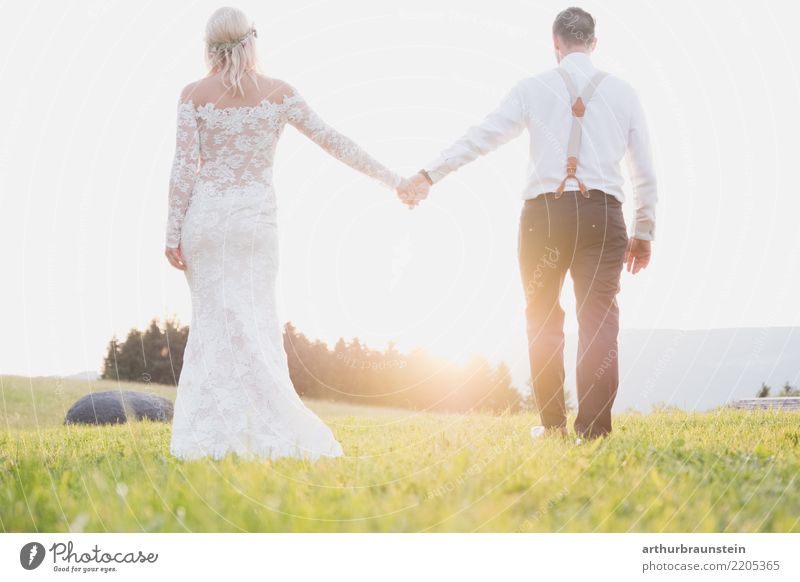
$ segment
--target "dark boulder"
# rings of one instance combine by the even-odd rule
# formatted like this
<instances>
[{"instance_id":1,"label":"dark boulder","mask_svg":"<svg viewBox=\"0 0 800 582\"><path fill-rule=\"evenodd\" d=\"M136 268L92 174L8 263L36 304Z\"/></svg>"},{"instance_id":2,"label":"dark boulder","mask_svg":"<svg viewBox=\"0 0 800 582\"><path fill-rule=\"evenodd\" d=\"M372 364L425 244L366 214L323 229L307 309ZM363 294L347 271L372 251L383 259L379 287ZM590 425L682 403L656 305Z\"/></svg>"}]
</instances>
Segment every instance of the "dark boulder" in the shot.
<instances>
[{"instance_id":1,"label":"dark boulder","mask_svg":"<svg viewBox=\"0 0 800 582\"><path fill-rule=\"evenodd\" d=\"M168 422L172 420L173 414L173 402L166 398L153 394L134 391L123 391L113 390L88 394L75 402L67 413L64 424L111 424L124 423L130 420L138 420L145 419Z\"/></svg>"}]
</instances>

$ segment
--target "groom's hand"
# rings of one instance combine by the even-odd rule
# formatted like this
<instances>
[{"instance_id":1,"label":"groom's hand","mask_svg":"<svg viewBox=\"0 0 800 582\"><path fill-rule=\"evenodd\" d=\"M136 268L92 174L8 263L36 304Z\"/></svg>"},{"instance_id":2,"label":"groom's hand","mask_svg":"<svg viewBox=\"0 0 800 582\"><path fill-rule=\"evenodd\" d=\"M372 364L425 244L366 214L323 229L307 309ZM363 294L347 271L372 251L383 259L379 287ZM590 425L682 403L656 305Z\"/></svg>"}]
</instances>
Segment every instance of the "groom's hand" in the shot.
<instances>
[{"instance_id":1,"label":"groom's hand","mask_svg":"<svg viewBox=\"0 0 800 582\"><path fill-rule=\"evenodd\" d=\"M165 247L165 255L171 265L177 269L182 270L186 270L186 264L182 252L180 246L176 248L169 247Z\"/></svg>"},{"instance_id":2,"label":"groom's hand","mask_svg":"<svg viewBox=\"0 0 800 582\"><path fill-rule=\"evenodd\" d=\"M631 238L628 243L625 259L627 271L635 274L648 265L651 257L651 241Z\"/></svg>"},{"instance_id":3,"label":"groom's hand","mask_svg":"<svg viewBox=\"0 0 800 582\"><path fill-rule=\"evenodd\" d=\"M423 175L418 173L409 178L402 184L398 187L397 192L402 202L412 209L428 196L430 185Z\"/></svg>"}]
</instances>

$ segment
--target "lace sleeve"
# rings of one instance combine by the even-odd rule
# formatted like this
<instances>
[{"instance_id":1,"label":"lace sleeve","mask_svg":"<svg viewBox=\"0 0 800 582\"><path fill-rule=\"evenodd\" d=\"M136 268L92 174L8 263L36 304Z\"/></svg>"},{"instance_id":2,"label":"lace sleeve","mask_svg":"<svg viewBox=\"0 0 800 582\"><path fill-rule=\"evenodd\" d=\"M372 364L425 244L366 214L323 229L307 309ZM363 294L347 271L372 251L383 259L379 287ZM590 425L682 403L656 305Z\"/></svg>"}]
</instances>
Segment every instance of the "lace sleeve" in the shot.
<instances>
[{"instance_id":1,"label":"lace sleeve","mask_svg":"<svg viewBox=\"0 0 800 582\"><path fill-rule=\"evenodd\" d=\"M330 126L310 107L296 90L292 90L292 94L286 97L284 101L287 105L286 114L286 121L321 147L328 153L358 171L383 183L394 190L403 179L373 158L352 140Z\"/></svg>"},{"instance_id":2,"label":"lace sleeve","mask_svg":"<svg viewBox=\"0 0 800 582\"><path fill-rule=\"evenodd\" d=\"M181 101L178 105L177 116L176 144L169 182L168 213L166 240L166 247L177 248L180 244L182 222L187 209L197 175L199 159L199 137L194 108L191 101L185 102Z\"/></svg>"}]
</instances>

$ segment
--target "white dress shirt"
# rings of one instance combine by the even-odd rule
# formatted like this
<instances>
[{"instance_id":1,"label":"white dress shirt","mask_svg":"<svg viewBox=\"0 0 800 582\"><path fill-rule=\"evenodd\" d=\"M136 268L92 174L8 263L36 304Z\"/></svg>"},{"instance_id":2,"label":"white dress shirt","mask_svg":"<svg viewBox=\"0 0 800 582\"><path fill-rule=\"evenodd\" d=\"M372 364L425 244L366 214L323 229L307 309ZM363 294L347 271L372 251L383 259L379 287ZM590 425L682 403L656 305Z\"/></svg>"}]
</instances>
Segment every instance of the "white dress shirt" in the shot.
<instances>
[{"instance_id":1,"label":"white dress shirt","mask_svg":"<svg viewBox=\"0 0 800 582\"><path fill-rule=\"evenodd\" d=\"M479 124L472 127L451 146L444 150L436 160L424 166L434 183L481 155L486 154L519 135L526 128L530 138L530 152L526 183L522 197L527 200L546 192L554 192L566 174L566 153L572 119L570 97L564 81L554 69L519 81L509 92L496 109ZM657 187L645 117L636 91L626 82L609 74L598 86L586 109L582 126L582 137L578 160L577 175L589 189L598 189L614 196L624 203L623 179L620 164L623 158L627 158L636 208L631 237L644 240L654 240ZM587 53L575 52L564 56L559 65L570 72L579 93L596 71ZM574 181L568 181L567 190L578 189Z\"/></svg>"}]
</instances>

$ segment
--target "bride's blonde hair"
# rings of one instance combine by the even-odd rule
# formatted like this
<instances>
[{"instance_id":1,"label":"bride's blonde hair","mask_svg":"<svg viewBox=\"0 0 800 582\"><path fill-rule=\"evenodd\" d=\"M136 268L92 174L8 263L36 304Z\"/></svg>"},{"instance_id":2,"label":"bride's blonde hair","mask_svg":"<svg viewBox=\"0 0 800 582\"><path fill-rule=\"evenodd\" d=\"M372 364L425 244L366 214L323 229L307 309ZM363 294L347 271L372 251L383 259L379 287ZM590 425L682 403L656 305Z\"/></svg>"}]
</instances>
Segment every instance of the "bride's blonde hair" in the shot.
<instances>
[{"instance_id":1,"label":"bride's blonde hair","mask_svg":"<svg viewBox=\"0 0 800 582\"><path fill-rule=\"evenodd\" d=\"M211 71L216 71L221 73L223 83L226 88L234 88L234 95L239 94L243 96L244 92L241 82L244 75L257 69L257 56L255 42L257 35L253 24L240 9L231 7L223 7L218 9L212 14L207 23L205 36L206 54L206 63Z\"/></svg>"}]
</instances>

